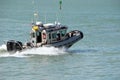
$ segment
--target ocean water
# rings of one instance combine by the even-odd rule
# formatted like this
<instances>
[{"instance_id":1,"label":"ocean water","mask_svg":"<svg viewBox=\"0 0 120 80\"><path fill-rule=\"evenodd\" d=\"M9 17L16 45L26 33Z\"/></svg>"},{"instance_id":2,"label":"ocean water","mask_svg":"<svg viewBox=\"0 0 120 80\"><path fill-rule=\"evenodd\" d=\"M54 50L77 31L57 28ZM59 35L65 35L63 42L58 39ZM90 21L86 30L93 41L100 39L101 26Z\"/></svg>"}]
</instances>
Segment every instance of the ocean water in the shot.
<instances>
[{"instance_id":1,"label":"ocean water","mask_svg":"<svg viewBox=\"0 0 120 80\"><path fill-rule=\"evenodd\" d=\"M62 0L62 10L59 10L59 0L0 0L0 80L120 80L120 1L118 0ZM79 30L83 32L84 34L84 38L72 46L70 49L66 50L64 48L60 49L59 49L52 47L47 48L45 47L25 51L21 53L17 52L15 54L11 54L7 53L5 44L3 43L7 40L19 40L23 42L23 43L29 40L29 35L31 28L31 23L33 18L33 14L35 11L39 12L39 18L43 23L48 22L48 23L58 21L68 26L68 31L75 30Z\"/></svg>"}]
</instances>

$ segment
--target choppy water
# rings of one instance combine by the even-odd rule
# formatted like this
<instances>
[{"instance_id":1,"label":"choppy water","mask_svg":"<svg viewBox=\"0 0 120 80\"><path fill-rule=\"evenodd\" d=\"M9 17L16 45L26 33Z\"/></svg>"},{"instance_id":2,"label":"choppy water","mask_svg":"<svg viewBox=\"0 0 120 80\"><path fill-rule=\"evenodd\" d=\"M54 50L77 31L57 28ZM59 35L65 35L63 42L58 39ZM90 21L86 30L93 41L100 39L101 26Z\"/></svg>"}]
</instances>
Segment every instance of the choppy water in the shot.
<instances>
[{"instance_id":1,"label":"choppy water","mask_svg":"<svg viewBox=\"0 0 120 80\"><path fill-rule=\"evenodd\" d=\"M62 11L59 11L59 7L58 5L59 1L55 0L35 0L35 2L32 1L34 0L1 0L0 3L0 80L14 80L12 79L19 80L119 80L120 78L120 5L119 7L120 1L118 0L67 0L63 1ZM69 31L74 29L79 30L81 30L84 34L84 39L78 42L69 49L68 50L62 49L52 48L54 47L46 48L46 47L35 49L25 51L21 53L18 52L14 54L8 54L6 51L6 46L4 45L4 41L13 39L23 41L21 42L25 42L30 39L29 38L29 33L31 28L30 24L33 17L33 13L35 9L39 11L39 19L43 22L45 22L45 16L46 18L46 22L53 22L58 19L61 23L69 26L68 32ZM35 5L32 4L34 3Z\"/></svg>"}]
</instances>

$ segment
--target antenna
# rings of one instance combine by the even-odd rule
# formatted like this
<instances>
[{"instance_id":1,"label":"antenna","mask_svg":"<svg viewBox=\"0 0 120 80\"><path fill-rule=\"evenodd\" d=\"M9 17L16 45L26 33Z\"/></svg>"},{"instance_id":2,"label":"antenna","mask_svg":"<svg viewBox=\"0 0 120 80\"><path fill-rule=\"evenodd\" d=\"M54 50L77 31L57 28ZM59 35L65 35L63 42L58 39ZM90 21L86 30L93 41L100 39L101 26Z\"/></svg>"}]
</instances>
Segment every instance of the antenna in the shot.
<instances>
[{"instance_id":1,"label":"antenna","mask_svg":"<svg viewBox=\"0 0 120 80\"><path fill-rule=\"evenodd\" d=\"M58 22L58 15L56 13L56 19L55 24L59 23Z\"/></svg>"},{"instance_id":2,"label":"antenna","mask_svg":"<svg viewBox=\"0 0 120 80\"><path fill-rule=\"evenodd\" d=\"M34 12L34 22L37 22L39 15L38 17L38 12Z\"/></svg>"},{"instance_id":3,"label":"antenna","mask_svg":"<svg viewBox=\"0 0 120 80\"><path fill-rule=\"evenodd\" d=\"M35 3L35 0L32 1L34 11L33 12L34 17L33 15L33 22L32 20L33 23L37 22L38 18L39 18L39 14L37 13L39 13L37 7L35 5L36 1Z\"/></svg>"},{"instance_id":4,"label":"antenna","mask_svg":"<svg viewBox=\"0 0 120 80\"><path fill-rule=\"evenodd\" d=\"M46 20L47 17L45 12L45 24L47 19Z\"/></svg>"}]
</instances>

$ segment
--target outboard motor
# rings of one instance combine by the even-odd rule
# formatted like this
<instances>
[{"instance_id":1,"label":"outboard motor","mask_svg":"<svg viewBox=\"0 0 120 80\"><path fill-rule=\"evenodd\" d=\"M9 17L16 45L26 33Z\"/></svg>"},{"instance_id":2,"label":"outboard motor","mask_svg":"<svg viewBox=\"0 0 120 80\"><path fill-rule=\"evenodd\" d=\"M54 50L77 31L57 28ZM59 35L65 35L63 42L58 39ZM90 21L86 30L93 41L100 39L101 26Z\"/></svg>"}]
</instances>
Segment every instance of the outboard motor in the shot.
<instances>
[{"instance_id":1,"label":"outboard motor","mask_svg":"<svg viewBox=\"0 0 120 80\"><path fill-rule=\"evenodd\" d=\"M21 51L22 49L22 45L23 47L22 42L18 41L10 40L11 41L7 41L6 47L7 45L7 51L9 52L13 52L13 53L17 51Z\"/></svg>"}]
</instances>

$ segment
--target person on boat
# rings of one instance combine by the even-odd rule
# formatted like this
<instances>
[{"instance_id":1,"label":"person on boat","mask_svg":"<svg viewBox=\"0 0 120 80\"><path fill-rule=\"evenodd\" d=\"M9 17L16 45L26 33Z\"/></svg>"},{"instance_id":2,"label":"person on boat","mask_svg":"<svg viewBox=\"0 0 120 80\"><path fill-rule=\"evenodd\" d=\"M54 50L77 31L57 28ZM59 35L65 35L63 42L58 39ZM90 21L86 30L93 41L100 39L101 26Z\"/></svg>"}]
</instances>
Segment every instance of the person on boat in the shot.
<instances>
[{"instance_id":1,"label":"person on boat","mask_svg":"<svg viewBox=\"0 0 120 80\"><path fill-rule=\"evenodd\" d=\"M57 33L57 39L59 42L60 38L61 40L60 33Z\"/></svg>"}]
</instances>

